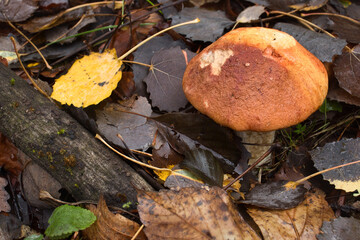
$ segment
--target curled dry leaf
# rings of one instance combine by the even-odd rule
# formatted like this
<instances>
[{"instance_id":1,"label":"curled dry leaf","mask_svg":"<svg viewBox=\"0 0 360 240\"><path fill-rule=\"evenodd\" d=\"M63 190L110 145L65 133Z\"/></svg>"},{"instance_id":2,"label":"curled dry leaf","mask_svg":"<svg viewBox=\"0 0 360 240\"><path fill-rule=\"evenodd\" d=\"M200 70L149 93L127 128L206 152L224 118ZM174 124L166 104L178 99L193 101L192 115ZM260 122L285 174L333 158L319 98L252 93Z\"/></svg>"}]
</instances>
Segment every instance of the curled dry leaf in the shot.
<instances>
[{"instance_id":1,"label":"curled dry leaf","mask_svg":"<svg viewBox=\"0 0 360 240\"><path fill-rule=\"evenodd\" d=\"M119 214L114 214L109 210L103 197L101 195L97 208L93 205L89 205L88 209L94 213L97 218L96 222L88 228L83 231L87 239L94 240L107 240L120 239L129 239L129 240L133 237L140 227L138 223L130 220ZM136 239L146 239L144 233L140 232Z\"/></svg>"},{"instance_id":2,"label":"curled dry leaf","mask_svg":"<svg viewBox=\"0 0 360 240\"><path fill-rule=\"evenodd\" d=\"M308 193L304 201L295 208L287 210L274 210L266 211L262 209L254 208L248 208L248 212L260 228L263 236L265 240L270 239L316 239L316 235L320 233L320 228L324 221L329 221L334 218L334 214L332 210L325 199L325 195L319 189L314 193Z\"/></svg>"},{"instance_id":3,"label":"curled dry leaf","mask_svg":"<svg viewBox=\"0 0 360 240\"><path fill-rule=\"evenodd\" d=\"M260 5L258 6L252 6L245 9L239 14L236 20L237 23L249 23L254 20L258 20L261 14L265 12L265 7Z\"/></svg>"},{"instance_id":4,"label":"curled dry leaf","mask_svg":"<svg viewBox=\"0 0 360 240\"><path fill-rule=\"evenodd\" d=\"M239 214L226 192L216 186L211 188L184 188L177 191L169 190L165 190L158 192L152 192L138 191L138 199L139 203L138 208L141 220L145 227L145 232L148 239L231 239L261 239Z\"/></svg>"},{"instance_id":5,"label":"curled dry leaf","mask_svg":"<svg viewBox=\"0 0 360 240\"><path fill-rule=\"evenodd\" d=\"M3 135L0 132L0 167L4 166L4 168L7 172L17 176L18 175L19 175L22 170L22 167L17 158L18 149Z\"/></svg>"}]
</instances>

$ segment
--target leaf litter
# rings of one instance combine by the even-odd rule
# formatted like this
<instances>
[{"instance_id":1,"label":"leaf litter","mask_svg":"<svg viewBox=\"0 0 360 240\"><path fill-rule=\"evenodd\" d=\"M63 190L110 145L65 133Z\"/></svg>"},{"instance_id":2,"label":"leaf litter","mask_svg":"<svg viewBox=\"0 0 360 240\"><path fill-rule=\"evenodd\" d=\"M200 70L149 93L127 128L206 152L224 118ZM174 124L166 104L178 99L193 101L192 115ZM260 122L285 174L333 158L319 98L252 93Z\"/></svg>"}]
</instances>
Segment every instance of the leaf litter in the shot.
<instances>
[{"instance_id":1,"label":"leaf litter","mask_svg":"<svg viewBox=\"0 0 360 240\"><path fill-rule=\"evenodd\" d=\"M200 23L190 27L188 26L181 27L175 30L179 33L185 35L189 38L195 41L213 42L222 35L225 29L231 26L234 22L227 18L224 12L220 10L214 11L209 10L200 8L191 8L185 7L176 15L172 17L172 25L173 25L193 19L195 15L200 19Z\"/></svg>"},{"instance_id":2,"label":"leaf litter","mask_svg":"<svg viewBox=\"0 0 360 240\"><path fill-rule=\"evenodd\" d=\"M188 102L182 90L182 78L188 62L196 55L188 50L183 50L179 47L173 47L175 48L164 49L154 54L151 60L151 64L148 75L144 80L147 86L147 90L150 94L150 98L152 101L152 107L158 107L162 111L173 112L185 107Z\"/></svg>"},{"instance_id":3,"label":"leaf litter","mask_svg":"<svg viewBox=\"0 0 360 240\"><path fill-rule=\"evenodd\" d=\"M141 220L145 227L145 232L148 239L231 239L261 239L255 232L243 219L234 206L226 192L216 187L208 188L183 188L178 191L170 190L165 190L158 192L147 192L139 190L138 197L139 204L138 209Z\"/></svg>"},{"instance_id":4,"label":"leaf litter","mask_svg":"<svg viewBox=\"0 0 360 240\"><path fill-rule=\"evenodd\" d=\"M166 141L163 141L160 148L153 150L153 163L158 164L162 164L166 166L166 168L171 161L168 159L176 159L176 161L172 162L178 168L173 170L173 175L166 179L165 186L175 188L179 188L187 186L196 186L198 187L193 189L200 189L199 186L204 184L202 182L198 185L194 184L197 180L195 175L192 175L191 171L195 172L200 169L204 176L213 177L213 179L207 182L216 185L220 185L220 180L223 176L220 171L217 171L217 160L213 160L215 155L234 163L230 167L220 161L221 167L226 169L231 173L233 169L233 166L239 162L245 162L249 159L241 157L245 154L238 150L239 146L235 144L236 138L232 138L231 135L225 134L225 131L210 127L213 123L210 121L204 121L202 116L198 114L180 115L173 115L173 118L167 116L162 119L163 122L158 124L160 130L157 135L161 135L160 131L167 136ZM245 201L247 200L255 202L263 208L250 208L248 210L265 218L258 220L258 224L263 231L263 236L271 236L282 237L287 236L291 239L303 237L308 238L312 238L316 233L319 226L325 218L330 220L331 210L324 200L322 194L317 192L313 194L317 196L314 201L321 202L321 204L315 204L310 208L314 198L308 196L314 193L308 193L304 202L298 205L301 200L301 194L303 194L304 190L299 191L297 194L301 193L299 200L295 200L293 193L289 193L292 198L285 199L280 199L283 189L281 184L274 187L268 186L272 184L264 184L264 183L257 186L263 186L265 190L256 187L249 192ZM216 13L218 16L223 15L224 12L218 11L218 12L206 10L208 14L203 14L202 18L207 25L211 25L214 29L210 30L201 29L194 31L196 37L205 37L208 39L215 39L222 35L223 31L227 29L225 25L229 24L229 26L235 23L226 17L224 18L217 18ZM141 134L137 124L141 125L143 122L134 119L126 121L123 116L118 118L114 117L115 121L110 123L110 121L106 123L113 134L113 137L120 141L114 133L123 128L131 129L128 135L122 133L125 140L130 146L134 141L129 141L129 135L133 135L138 137L138 140L145 138ZM193 208L187 209L189 203L193 202L193 195L200 199L200 195L204 194L206 198L212 199L206 195L206 193L201 192L204 190L193 190L197 193L189 192L185 192L185 195L178 201L162 201L161 204L165 206L165 202L178 210L189 210L188 215L192 215L194 219L199 217L201 215L194 214ZM175 105L167 106L169 105L164 98L158 97L164 102L157 103L152 99L153 106L158 107L158 109L163 110L163 106L168 109L167 111L177 111L187 103L180 104L181 97L175 97L180 102ZM333 56L342 52L341 44L336 45L331 45L332 48L327 52L320 52L322 59L333 59ZM167 44L159 43L159 47L149 50L148 56L146 57L150 64L150 59L161 53L155 53L165 46L168 48L174 42L171 38L167 37ZM223 210L224 204L212 203L209 204L201 211L210 213L210 209L214 211ZM266 210L264 207L288 207L290 202L293 209L283 211L277 210ZM222 229L228 229L226 223L220 223L218 228L204 231L207 233L211 234ZM314 213L314 218L318 216L318 221L310 218L305 221L303 221L306 217L303 216L306 211L310 212L310 214ZM210 195L215 199L222 198L224 192L219 193L221 189L216 189L218 193ZM323 1L312 1L310 7L315 8L321 5ZM292 8L300 7L298 5L294 6L290 0L283 4ZM172 231L178 230L179 223L176 225L171 225L168 220L168 227L172 226ZM269 2L268 6L274 7L276 5L276 1L269 1L257 1L260 2ZM273 225L272 224L260 222L269 219L273 220L277 223ZM206 9L193 9L194 13L192 17ZM131 107L125 108L126 110L135 112L142 111ZM179 184L180 177L190 181L183 184ZM106 225L110 218L106 218L102 224L106 231L107 225ZM153 210L158 206L150 205L155 207L148 209L147 213L154 214ZM172 199L177 199L182 196L174 196L170 194L167 200ZM234 212L230 211L230 216L238 215L237 208ZM282 225L286 226L285 234L279 229ZM120 111L114 111L114 112L108 115L121 115ZM148 228L146 232L150 237L153 232ZM145 141L146 145L151 144L150 137ZM150 91L150 97L153 98L155 90ZM167 220L176 218L176 212L175 217L170 214ZM100 108L103 106L99 106L97 110L99 115L102 114ZM249 230L249 235L255 238L256 235L252 235L252 230ZM144 51L150 48L151 44L144 47ZM348 87L348 89L355 91L356 86L352 87ZM148 218L146 222L148 225L153 219ZM140 56L140 48L134 55ZM156 28L151 25L151 29L155 29L160 26L158 22ZM183 190L175 191L179 195L181 195ZM139 144L139 149L143 149L144 144ZM191 31L189 30L185 35L191 36ZM160 156L156 156L156 150L163 150L158 152ZM119 123L124 125L122 127L116 128ZM146 101L147 110L152 108L147 106L149 105L144 97ZM175 205L179 203L185 203L184 207L181 205ZM141 85L142 83L143 77L139 77ZM349 36L345 36L344 38L350 41ZM136 75L135 66L133 64L134 74ZM314 39L310 38L304 41L307 42ZM234 9L235 9L239 12L236 3ZM156 134L156 128L154 128L154 133L153 138ZM143 96L147 96L146 92L142 92ZM98 209L101 208L102 203L99 203ZM165 49L163 55L168 55ZM166 206L165 210L169 210L171 208ZM210 12L212 12L215 16L211 17ZM149 69L141 67L147 72ZM248 230L246 224L242 226ZM55 58L60 57L53 53ZM156 221L153 226L156 230ZM213 21L218 21L217 26ZM138 197L143 197L141 192ZM147 199L144 201L151 202L151 200ZM324 216L326 215L327 217L320 216L322 212ZM181 46L181 50L185 48L185 46ZM107 115L103 115L104 119L106 119ZM160 195L167 191L161 191ZM178 45L183 45L185 44L182 42ZM316 45L311 45L316 49ZM132 125L132 120L136 124ZM176 141L178 137L181 141ZM276 194L280 190L280 195ZM284 201L279 204L279 200ZM139 210L143 206L139 205ZM222 214L217 214L217 216L222 216ZM199 127L200 131L195 130ZM108 210L104 201L105 208ZM116 228L115 223L112 227ZM158 85L157 88L164 85ZM240 9L244 9L242 5ZM302 35L306 35L309 33L305 33ZM211 40L203 40L207 42ZM110 103L105 109L111 105ZM210 192L214 190L206 190ZM237 219L233 221L237 223ZM343 45L344 40L341 40ZM161 60L166 62L166 59ZM273 226L273 229L268 229ZM48 25L52 28L54 26ZM323 42L328 43L327 40ZM116 106L114 109L118 110ZM231 207L227 206L229 210ZM225 216L229 215L227 212ZM270 202L269 205L266 201ZM341 41L337 39L339 43ZM197 120L198 117L201 120ZM215 131L213 135L211 133ZM216 146L220 146L217 149ZM171 177L175 177L172 180ZM208 186L207 189L211 189ZM260 211L257 214L256 211ZM105 210L100 211L105 212Z\"/></svg>"},{"instance_id":5,"label":"leaf litter","mask_svg":"<svg viewBox=\"0 0 360 240\"><path fill-rule=\"evenodd\" d=\"M151 116L152 112L151 107L146 98L134 96L128 100L122 101L120 104L112 103L107 104L102 110L96 110L97 123L99 132L110 141L114 144L120 147L125 148L123 143L117 134L120 134L130 149L136 149L147 150L151 145L156 131L156 127L154 123L146 118ZM140 117L138 114L144 115Z\"/></svg>"},{"instance_id":6,"label":"leaf litter","mask_svg":"<svg viewBox=\"0 0 360 240\"><path fill-rule=\"evenodd\" d=\"M320 171L326 169L336 166L360 160L360 137L355 139L343 139L337 142L333 142L325 144L325 146L310 151L311 156L314 162L315 167ZM324 179L335 185L336 188L344 190L348 192L352 192L357 190L360 194L360 178L359 174L360 170L360 166L358 163L353 165L347 166L323 173Z\"/></svg>"},{"instance_id":7,"label":"leaf litter","mask_svg":"<svg viewBox=\"0 0 360 240\"><path fill-rule=\"evenodd\" d=\"M95 223L84 231L85 236L89 239L96 239L100 240L111 239L131 239L141 226L139 224L125 217L120 214L115 214L110 211L103 196L101 196L97 205L89 205L87 208L92 212L93 212L97 219ZM143 232L141 232L136 239L146 239L146 238Z\"/></svg>"}]
</instances>

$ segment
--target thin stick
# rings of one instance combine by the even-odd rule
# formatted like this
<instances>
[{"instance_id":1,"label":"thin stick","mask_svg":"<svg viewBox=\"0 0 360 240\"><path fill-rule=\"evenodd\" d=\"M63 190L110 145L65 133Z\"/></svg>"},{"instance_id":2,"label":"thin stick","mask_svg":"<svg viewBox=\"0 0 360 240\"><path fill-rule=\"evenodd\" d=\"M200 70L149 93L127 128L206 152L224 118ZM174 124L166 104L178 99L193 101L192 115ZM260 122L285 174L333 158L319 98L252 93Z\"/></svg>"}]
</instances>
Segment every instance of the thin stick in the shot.
<instances>
[{"instance_id":1,"label":"thin stick","mask_svg":"<svg viewBox=\"0 0 360 240\"><path fill-rule=\"evenodd\" d=\"M301 16L304 17L320 15L331 16L342 18L343 18L354 23L358 25L360 25L360 22L354 19L347 16L333 13L301 13Z\"/></svg>"},{"instance_id":2,"label":"thin stick","mask_svg":"<svg viewBox=\"0 0 360 240\"><path fill-rule=\"evenodd\" d=\"M296 19L300 21L300 22L304 22L309 25L316 28L317 29L318 29L323 32L329 36L333 38L337 38L335 36L313 23L302 18L295 15L280 11L270 11L270 14L280 14L288 16Z\"/></svg>"},{"instance_id":3,"label":"thin stick","mask_svg":"<svg viewBox=\"0 0 360 240\"><path fill-rule=\"evenodd\" d=\"M52 68L48 63L44 56L43 56L41 52L31 40L24 34L18 29L8 20L8 24L22 36L32 45L39 54L43 60L45 64L48 69L52 69ZM20 60L19 56L18 57Z\"/></svg>"},{"instance_id":4,"label":"thin stick","mask_svg":"<svg viewBox=\"0 0 360 240\"><path fill-rule=\"evenodd\" d=\"M241 174L234 179L228 184L224 187L223 186L223 190L227 190L229 187L242 178L242 177L256 166L271 153L274 148L274 145L272 145L259 159L248 168Z\"/></svg>"},{"instance_id":5,"label":"thin stick","mask_svg":"<svg viewBox=\"0 0 360 240\"><path fill-rule=\"evenodd\" d=\"M183 2L187 0L178 0L174 2L173 2L169 5L164 5L158 8L159 9L154 9L148 12L141 16L132 19L132 22L128 22L123 24L118 27L121 28L128 25L129 25L133 22L137 21L159 10L164 9L171 6L182 3ZM55 61L53 64L57 64L62 61L63 61L72 56L78 52L87 48L89 46L87 45L83 45L83 46L63 57ZM110 31L105 33L101 36L100 36L89 42L89 45L93 44L113 33L116 30L114 29Z\"/></svg>"},{"instance_id":6,"label":"thin stick","mask_svg":"<svg viewBox=\"0 0 360 240\"><path fill-rule=\"evenodd\" d=\"M137 154L142 155L149 157L152 157L152 154L141 151L139 151L134 149L130 149L132 152Z\"/></svg>"},{"instance_id":7,"label":"thin stick","mask_svg":"<svg viewBox=\"0 0 360 240\"><path fill-rule=\"evenodd\" d=\"M95 137L96 138L98 139L109 148L116 153L124 158L137 164L154 170L159 171L163 171L172 172L172 170L171 169L163 168L158 168L141 162L127 156L121 153L112 147L98 134L96 134Z\"/></svg>"},{"instance_id":8,"label":"thin stick","mask_svg":"<svg viewBox=\"0 0 360 240\"><path fill-rule=\"evenodd\" d=\"M303 178L298 180L294 182L288 182L288 183L284 185L289 188L295 188L301 183L311 178L324 173L330 171L343 167L355 164L360 163L360 160L358 160L356 161L340 165L323 170L315 173Z\"/></svg>"},{"instance_id":9,"label":"thin stick","mask_svg":"<svg viewBox=\"0 0 360 240\"><path fill-rule=\"evenodd\" d=\"M131 239L131 240L135 240L136 238L140 233L143 229L144 227L144 225L141 225L137 232L135 234Z\"/></svg>"},{"instance_id":10,"label":"thin stick","mask_svg":"<svg viewBox=\"0 0 360 240\"><path fill-rule=\"evenodd\" d=\"M269 13L274 14L282 14L296 19L303 23L305 23L323 32L329 36L333 38L337 38L334 35L325 30L313 23L302 18L295 15L280 11L272 11ZM349 51L351 51L351 49L347 46L344 47Z\"/></svg>"},{"instance_id":11,"label":"thin stick","mask_svg":"<svg viewBox=\"0 0 360 240\"><path fill-rule=\"evenodd\" d=\"M27 71L24 66L21 60L18 52L16 46L15 39L12 37L10 37L11 40L13 44L15 52L18 58L20 64L25 73L36 89L45 96L52 101L52 100L48 95L48 94L41 89L36 83L34 80Z\"/></svg>"},{"instance_id":12,"label":"thin stick","mask_svg":"<svg viewBox=\"0 0 360 240\"><path fill-rule=\"evenodd\" d=\"M196 19L175 25L158 32L158 33L155 34L143 41L132 48L127 52L118 58L120 60L124 59L125 58L138 48L150 40L163 33L167 31L175 28L178 27L184 26L190 24L199 23L201 19L197 18Z\"/></svg>"}]
</instances>

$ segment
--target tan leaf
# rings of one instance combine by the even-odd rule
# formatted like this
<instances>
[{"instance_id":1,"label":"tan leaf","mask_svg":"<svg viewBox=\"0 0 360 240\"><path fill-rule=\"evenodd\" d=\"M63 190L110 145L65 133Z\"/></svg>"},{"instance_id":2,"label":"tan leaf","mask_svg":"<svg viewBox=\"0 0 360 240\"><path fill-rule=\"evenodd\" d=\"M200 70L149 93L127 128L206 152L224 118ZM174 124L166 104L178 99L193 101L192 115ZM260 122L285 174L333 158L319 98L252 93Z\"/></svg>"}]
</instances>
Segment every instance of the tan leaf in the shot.
<instances>
[{"instance_id":1,"label":"tan leaf","mask_svg":"<svg viewBox=\"0 0 360 240\"><path fill-rule=\"evenodd\" d=\"M287 210L267 210L256 208L248 208L248 212L260 228L265 240L268 239L302 239L307 240L312 239L316 240L316 234L320 234L320 229L324 221L329 221L334 218L334 213L326 201L325 196L319 189L314 193L308 193L305 200L295 208Z\"/></svg>"},{"instance_id":2,"label":"tan leaf","mask_svg":"<svg viewBox=\"0 0 360 240\"><path fill-rule=\"evenodd\" d=\"M145 232L148 239L207 239L261 239L242 218L232 203L226 192L216 186L211 188L183 188L178 191L170 190L165 190L158 192L152 192L138 191L138 198L139 203L138 208L141 220L145 227Z\"/></svg>"},{"instance_id":3,"label":"tan leaf","mask_svg":"<svg viewBox=\"0 0 360 240\"><path fill-rule=\"evenodd\" d=\"M114 214L110 212L103 197L100 197L99 202L97 208L93 205L89 205L88 208L91 211L96 215L97 219L95 223L88 228L83 231L87 238L91 240L103 240L107 239L112 240L116 239L117 240L128 239L130 240L135 234L140 227L136 222L130 220L119 214ZM140 232L136 239L146 239L146 238L143 232Z\"/></svg>"}]
</instances>

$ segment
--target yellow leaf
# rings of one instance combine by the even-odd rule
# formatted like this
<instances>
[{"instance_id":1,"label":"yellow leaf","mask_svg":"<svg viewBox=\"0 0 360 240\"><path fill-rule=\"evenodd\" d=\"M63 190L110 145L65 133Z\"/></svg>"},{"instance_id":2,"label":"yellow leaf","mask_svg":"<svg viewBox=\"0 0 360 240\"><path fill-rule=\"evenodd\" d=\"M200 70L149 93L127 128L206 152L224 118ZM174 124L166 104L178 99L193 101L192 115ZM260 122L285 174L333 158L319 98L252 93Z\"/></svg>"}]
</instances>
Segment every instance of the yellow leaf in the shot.
<instances>
[{"instance_id":1,"label":"yellow leaf","mask_svg":"<svg viewBox=\"0 0 360 240\"><path fill-rule=\"evenodd\" d=\"M114 49L101 53L93 53L80 59L75 62L66 74L57 79L53 87L53 92L51 97L63 104L73 105L76 107L82 107L84 108L90 105L97 104L111 95L111 92L116 88L118 83L121 79L122 73L120 69L122 61L118 60L115 49Z\"/></svg>"}]
</instances>

